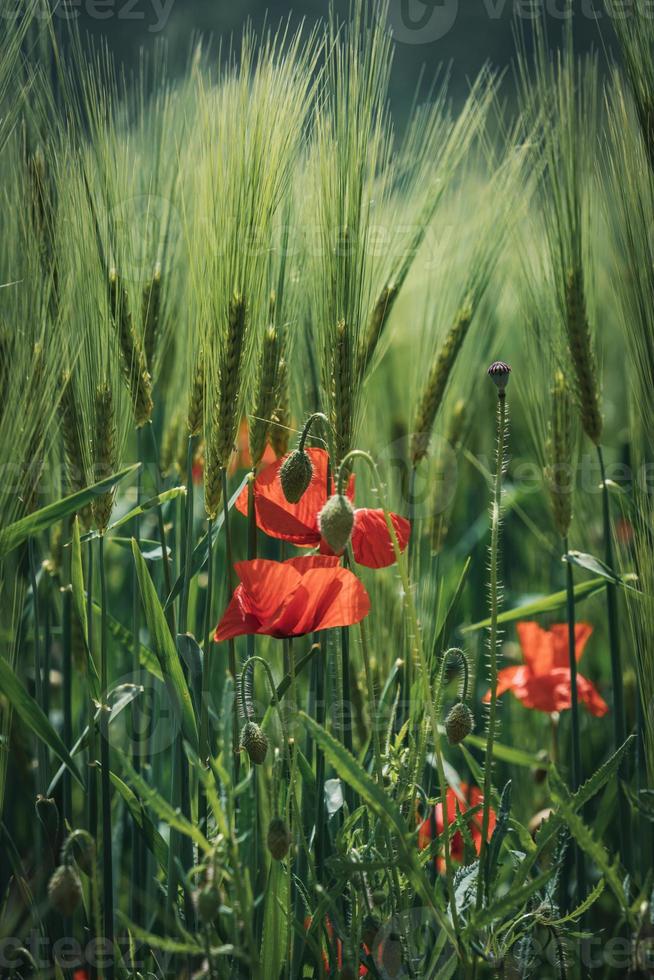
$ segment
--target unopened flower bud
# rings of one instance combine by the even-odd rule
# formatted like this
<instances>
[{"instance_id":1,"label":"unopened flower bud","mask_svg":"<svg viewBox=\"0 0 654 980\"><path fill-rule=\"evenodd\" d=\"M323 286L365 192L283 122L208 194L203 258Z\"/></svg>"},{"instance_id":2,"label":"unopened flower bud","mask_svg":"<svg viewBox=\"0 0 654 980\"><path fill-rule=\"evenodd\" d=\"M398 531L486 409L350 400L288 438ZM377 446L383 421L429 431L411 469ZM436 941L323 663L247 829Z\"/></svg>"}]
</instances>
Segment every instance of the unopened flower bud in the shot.
<instances>
[{"instance_id":1,"label":"unopened flower bud","mask_svg":"<svg viewBox=\"0 0 654 980\"><path fill-rule=\"evenodd\" d=\"M82 895L82 888L79 876L72 866L65 864L56 868L50 879L48 886L48 897L53 908L65 917L71 916L81 901Z\"/></svg>"},{"instance_id":2,"label":"unopened flower bud","mask_svg":"<svg viewBox=\"0 0 654 980\"><path fill-rule=\"evenodd\" d=\"M267 835L267 846L270 853L275 860L281 861L287 854L290 848L292 841L290 829L284 820L280 818L273 818L269 823Z\"/></svg>"},{"instance_id":3,"label":"unopened flower bud","mask_svg":"<svg viewBox=\"0 0 654 980\"><path fill-rule=\"evenodd\" d=\"M248 721L244 726L241 733L241 745L246 751L251 761L257 765L261 765L264 761L266 757L268 746L268 740L265 734L256 722Z\"/></svg>"},{"instance_id":4,"label":"unopened flower bud","mask_svg":"<svg viewBox=\"0 0 654 980\"><path fill-rule=\"evenodd\" d=\"M473 718L470 710L465 703L459 702L452 707L445 720L445 729L448 740L451 745L456 745L463 741L473 730Z\"/></svg>"},{"instance_id":5,"label":"unopened flower bud","mask_svg":"<svg viewBox=\"0 0 654 980\"><path fill-rule=\"evenodd\" d=\"M280 481L284 495L287 501L292 504L298 503L308 488L313 476L313 467L310 457L303 449L298 449L290 453L282 465L279 475Z\"/></svg>"},{"instance_id":6,"label":"unopened flower bud","mask_svg":"<svg viewBox=\"0 0 654 980\"><path fill-rule=\"evenodd\" d=\"M320 533L332 550L337 554L342 554L350 540L354 524L354 510L348 498L341 494L336 493L329 498L321 510L318 518Z\"/></svg>"},{"instance_id":7,"label":"unopened flower bud","mask_svg":"<svg viewBox=\"0 0 654 980\"><path fill-rule=\"evenodd\" d=\"M507 385L511 371L511 367L506 363L501 361L496 361L491 364L487 372L497 387L501 397L504 393Z\"/></svg>"}]
</instances>

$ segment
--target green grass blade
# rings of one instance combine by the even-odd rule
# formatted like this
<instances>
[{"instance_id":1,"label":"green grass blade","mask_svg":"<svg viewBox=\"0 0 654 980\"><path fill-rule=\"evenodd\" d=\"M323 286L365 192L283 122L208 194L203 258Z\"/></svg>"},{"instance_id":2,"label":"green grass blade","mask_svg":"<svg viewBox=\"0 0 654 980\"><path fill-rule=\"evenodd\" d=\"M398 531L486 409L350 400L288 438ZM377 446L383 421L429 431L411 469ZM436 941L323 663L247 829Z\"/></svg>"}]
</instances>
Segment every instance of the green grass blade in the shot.
<instances>
[{"instance_id":1,"label":"green grass blade","mask_svg":"<svg viewBox=\"0 0 654 980\"><path fill-rule=\"evenodd\" d=\"M179 719L184 736L196 752L198 751L198 731L191 696L182 669L177 650L145 561L135 540L132 545L133 553L145 615L152 642L171 701Z\"/></svg>"},{"instance_id":2,"label":"green grass blade","mask_svg":"<svg viewBox=\"0 0 654 980\"><path fill-rule=\"evenodd\" d=\"M40 707L27 691L4 657L0 657L0 691L7 699L26 726L46 745L69 770L80 786L84 789L84 782L68 750Z\"/></svg>"},{"instance_id":3,"label":"green grass blade","mask_svg":"<svg viewBox=\"0 0 654 980\"><path fill-rule=\"evenodd\" d=\"M63 498L16 521L0 532L0 559L5 556L28 539L39 534L69 515L78 511L91 502L98 494L108 491L136 471L142 464L136 463L119 471L89 487Z\"/></svg>"},{"instance_id":4,"label":"green grass blade","mask_svg":"<svg viewBox=\"0 0 654 980\"><path fill-rule=\"evenodd\" d=\"M565 606L566 600L566 591L563 590L524 604L502 613L498 617L498 623L507 623L555 611ZM575 602L599 593L605 588L606 582L603 577L597 577L578 584L574 588ZM461 628L463 635L490 627L490 619L486 619Z\"/></svg>"}]
</instances>

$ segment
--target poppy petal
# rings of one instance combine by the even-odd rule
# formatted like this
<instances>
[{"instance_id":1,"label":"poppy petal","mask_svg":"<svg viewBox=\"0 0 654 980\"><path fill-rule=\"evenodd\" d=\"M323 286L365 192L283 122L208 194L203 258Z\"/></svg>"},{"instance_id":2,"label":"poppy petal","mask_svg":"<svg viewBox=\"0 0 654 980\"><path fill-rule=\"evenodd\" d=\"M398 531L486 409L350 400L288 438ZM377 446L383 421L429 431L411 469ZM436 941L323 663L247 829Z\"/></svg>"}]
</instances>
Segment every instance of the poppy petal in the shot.
<instances>
[{"instance_id":1,"label":"poppy petal","mask_svg":"<svg viewBox=\"0 0 654 980\"><path fill-rule=\"evenodd\" d=\"M609 707L599 693L595 685L582 675L578 674L577 679L578 699L587 705L589 711L596 717L602 717L607 714Z\"/></svg>"},{"instance_id":2,"label":"poppy petal","mask_svg":"<svg viewBox=\"0 0 654 980\"><path fill-rule=\"evenodd\" d=\"M512 689L520 679L521 675L525 673L526 669L523 665L506 667L498 672L497 685L497 697ZM491 693L489 689L484 696L483 701L489 703Z\"/></svg>"},{"instance_id":3,"label":"poppy petal","mask_svg":"<svg viewBox=\"0 0 654 980\"><path fill-rule=\"evenodd\" d=\"M286 458L278 460L261 470L254 482L255 512L258 528L269 536L287 541L299 546L316 546L320 541L317 517L327 498L328 453L324 450L311 448L306 450L313 464L313 477L307 490L297 504L290 504L284 496L278 474ZM235 507L247 517L248 492L246 486L238 496Z\"/></svg>"},{"instance_id":4,"label":"poppy petal","mask_svg":"<svg viewBox=\"0 0 654 980\"><path fill-rule=\"evenodd\" d=\"M355 510L354 528L352 534L352 547L355 560L358 564L375 569L389 566L395 562L395 555L391 538L382 509L359 508ZM408 543L411 531L410 521L391 512L390 516L401 551L404 551Z\"/></svg>"},{"instance_id":5,"label":"poppy petal","mask_svg":"<svg viewBox=\"0 0 654 980\"><path fill-rule=\"evenodd\" d=\"M214 642L219 643L236 637L240 635L257 633L261 622L254 616L245 611L242 601L242 588L239 584L230 602L214 632Z\"/></svg>"},{"instance_id":6,"label":"poppy petal","mask_svg":"<svg viewBox=\"0 0 654 980\"><path fill-rule=\"evenodd\" d=\"M554 641L552 634L548 631L542 629L536 621L524 621L518 623L516 627L525 662L534 674L545 674L555 666Z\"/></svg>"},{"instance_id":7,"label":"poppy petal","mask_svg":"<svg viewBox=\"0 0 654 980\"><path fill-rule=\"evenodd\" d=\"M566 623L552 625L549 631L553 637L554 667L569 667L568 627ZM575 655L576 663L580 660L587 642L593 631L593 627L590 623L575 623Z\"/></svg>"}]
</instances>

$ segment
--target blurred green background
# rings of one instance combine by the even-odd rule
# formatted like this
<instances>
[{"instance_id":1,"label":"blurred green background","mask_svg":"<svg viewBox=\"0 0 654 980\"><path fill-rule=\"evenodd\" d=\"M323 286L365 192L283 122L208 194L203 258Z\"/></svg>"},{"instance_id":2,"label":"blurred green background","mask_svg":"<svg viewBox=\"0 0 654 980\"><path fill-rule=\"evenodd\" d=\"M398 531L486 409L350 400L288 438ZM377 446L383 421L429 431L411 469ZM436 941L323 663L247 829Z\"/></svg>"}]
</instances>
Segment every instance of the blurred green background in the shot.
<instances>
[{"instance_id":1,"label":"blurred green background","mask_svg":"<svg viewBox=\"0 0 654 980\"><path fill-rule=\"evenodd\" d=\"M450 64L452 96L458 101L464 96L469 82L486 62L506 72L510 92L510 66L514 48L513 25L517 22L529 32L531 20L544 11L553 44L559 39L567 0L390 0L389 18L396 42L392 95L393 109L400 122L416 92L422 73L427 80L432 79L439 64ZM309 25L328 14L329 4L323 0L297 0L292 5L284 0L239 0L235 2L216 2L212 0L68 0L68 15L77 17L82 29L98 39L103 38L119 59L132 66L138 62L139 50L165 37L173 70L182 71L196 35L226 40L233 34L237 38L246 20L260 27L267 21L274 25L291 14L294 24L304 18ZM573 0L575 37L580 51L595 46L605 59L606 48L610 49L612 33L602 0ZM336 0L334 7L338 14L346 17L350 0Z\"/></svg>"}]
</instances>

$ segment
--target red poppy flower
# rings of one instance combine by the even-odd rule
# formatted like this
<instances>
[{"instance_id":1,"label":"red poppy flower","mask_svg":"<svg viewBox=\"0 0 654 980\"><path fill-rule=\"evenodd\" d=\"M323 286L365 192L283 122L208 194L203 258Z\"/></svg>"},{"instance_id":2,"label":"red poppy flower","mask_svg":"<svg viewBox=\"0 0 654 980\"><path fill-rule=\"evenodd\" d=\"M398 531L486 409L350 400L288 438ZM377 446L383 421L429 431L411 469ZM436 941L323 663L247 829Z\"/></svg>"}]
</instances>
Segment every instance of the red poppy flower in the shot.
<instances>
[{"instance_id":1,"label":"red poppy flower","mask_svg":"<svg viewBox=\"0 0 654 980\"><path fill-rule=\"evenodd\" d=\"M308 448L307 452L313 464L313 477L307 490L297 504L290 504L284 496L278 474L285 459L278 460L261 470L254 483L256 525L269 536L287 541L299 547L319 547L322 554L333 554L321 536L318 525L318 515L328 497L328 452L319 448ZM351 540L354 557L357 563L373 568L385 567L394 563L395 556L382 509L358 508L355 512L354 526ZM405 549L409 539L411 527L409 521L395 514L390 514L401 550ZM236 507L242 514L247 515L248 492L245 487L236 501ZM351 478L346 493L351 501L354 497L354 482ZM330 493L334 492L333 478L330 482Z\"/></svg>"},{"instance_id":2,"label":"red poppy flower","mask_svg":"<svg viewBox=\"0 0 654 980\"><path fill-rule=\"evenodd\" d=\"M325 920L325 928L330 946L335 947L335 955L337 968L341 972L343 965L343 945L341 939L334 936L334 930L328 915ZM325 974L330 975L330 971L329 956L327 951L323 946L322 951L323 966ZM306 932L309 932L313 923L313 916L307 915L304 919L304 927ZM359 965L359 977L368 976L369 972L365 966ZM362 949L366 955L369 955L370 951L364 942Z\"/></svg>"},{"instance_id":3,"label":"red poppy flower","mask_svg":"<svg viewBox=\"0 0 654 980\"><path fill-rule=\"evenodd\" d=\"M362 583L352 572L341 567L337 557L317 555L293 558L283 562L258 559L236 563L235 568L241 580L214 634L215 643L246 634L262 634L278 637L293 637L333 627L353 625L365 617L370 610L370 600Z\"/></svg>"},{"instance_id":4,"label":"red poppy flower","mask_svg":"<svg viewBox=\"0 0 654 980\"><path fill-rule=\"evenodd\" d=\"M465 783L460 783L456 789L449 786L446 793L448 826L454 823L458 812L463 813L483 802L483 794L477 786L469 786ZM418 846L421 850L427 848L431 842L442 834L444 829L442 804L438 803L418 827ZM482 830L482 816L480 811L467 822L473 842L478 854L481 848ZM450 855L460 863L464 858L464 842L461 832L456 830L450 839ZM496 820L495 811L491 808L489 816L488 840L495 829ZM438 856L435 861L439 871L443 871L445 867L444 857Z\"/></svg>"},{"instance_id":5,"label":"red poppy flower","mask_svg":"<svg viewBox=\"0 0 654 980\"><path fill-rule=\"evenodd\" d=\"M524 665L505 668L498 673L498 696L510 689L526 707L548 713L558 712L571 708L571 685L568 648L568 624L555 624L548 630L543 630L535 621L517 623L517 630L525 661ZM593 715L600 717L607 713L608 706L592 683L578 673L576 679L579 702L584 702ZM577 663L594 628L588 623L578 623L575 627L575 656ZM490 701L490 691L485 694L485 701Z\"/></svg>"}]
</instances>

